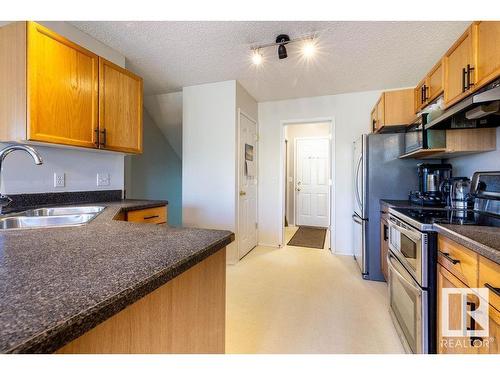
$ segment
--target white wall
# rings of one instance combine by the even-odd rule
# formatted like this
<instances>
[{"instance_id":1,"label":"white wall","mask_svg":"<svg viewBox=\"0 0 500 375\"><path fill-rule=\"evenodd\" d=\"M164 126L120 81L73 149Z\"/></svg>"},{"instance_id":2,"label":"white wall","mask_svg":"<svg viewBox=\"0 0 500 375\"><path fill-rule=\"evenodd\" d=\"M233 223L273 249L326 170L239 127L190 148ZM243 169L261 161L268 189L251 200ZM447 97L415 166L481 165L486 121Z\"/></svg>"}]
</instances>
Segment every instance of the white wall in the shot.
<instances>
[{"instance_id":1,"label":"white wall","mask_svg":"<svg viewBox=\"0 0 500 375\"><path fill-rule=\"evenodd\" d=\"M352 227L351 223L352 201L352 143L357 136L370 130L370 112L381 91L364 92L259 103L260 154L259 165L260 170L259 193L259 242L264 245L277 246L281 244L281 228L282 198L281 193L284 182L280 180L281 172L280 155L282 151L280 144L284 122L304 122L320 118L334 118L333 144L334 148L334 162L332 174L334 182L334 196L332 200L332 209L335 214L333 224L335 233L334 238L333 251L342 254L352 254Z\"/></svg>"},{"instance_id":2,"label":"white wall","mask_svg":"<svg viewBox=\"0 0 500 375\"><path fill-rule=\"evenodd\" d=\"M453 175L457 177L461 176L472 177L472 174L477 171L500 171L500 126L496 131L496 139L497 147L495 151L493 151L477 154L469 155L448 159L448 161L453 167Z\"/></svg>"},{"instance_id":3,"label":"white wall","mask_svg":"<svg viewBox=\"0 0 500 375\"><path fill-rule=\"evenodd\" d=\"M13 153L6 158L4 166L2 191L8 194L68 191L105 190L124 189L124 158L123 154L76 149L52 147L37 147L44 159L44 164L36 167L29 156L19 152ZM125 67L125 57L117 52L67 23L54 21L55 22L39 22L93 52L121 66ZM53 188L53 172L66 172L66 186L62 188ZM109 173L111 178L111 185L98 188L96 182L96 174L102 172ZM10 22L0 22L1 26ZM2 148L7 145L0 144Z\"/></svg>"},{"instance_id":4,"label":"white wall","mask_svg":"<svg viewBox=\"0 0 500 375\"><path fill-rule=\"evenodd\" d=\"M235 147L236 143L235 110L236 106L236 85L234 80L210 84L200 85L183 88L183 119L182 172L182 217L184 226L236 231L235 225L236 213L236 171Z\"/></svg>"},{"instance_id":5,"label":"white wall","mask_svg":"<svg viewBox=\"0 0 500 375\"><path fill-rule=\"evenodd\" d=\"M330 123L311 123L309 124L296 124L285 126L285 138L288 142L287 168L286 175L287 176L286 183L287 195L286 214L289 225L295 225L295 188L296 184L295 179L295 139L301 137L327 137L330 133Z\"/></svg>"},{"instance_id":6,"label":"white wall","mask_svg":"<svg viewBox=\"0 0 500 375\"><path fill-rule=\"evenodd\" d=\"M182 175L182 217L184 226L231 230L237 234L237 135L237 114L239 108L250 116L258 119L258 106L254 99L235 81L225 81L216 83L185 87L183 91L183 114ZM228 247L228 263L235 263L237 259L237 240Z\"/></svg>"}]
</instances>

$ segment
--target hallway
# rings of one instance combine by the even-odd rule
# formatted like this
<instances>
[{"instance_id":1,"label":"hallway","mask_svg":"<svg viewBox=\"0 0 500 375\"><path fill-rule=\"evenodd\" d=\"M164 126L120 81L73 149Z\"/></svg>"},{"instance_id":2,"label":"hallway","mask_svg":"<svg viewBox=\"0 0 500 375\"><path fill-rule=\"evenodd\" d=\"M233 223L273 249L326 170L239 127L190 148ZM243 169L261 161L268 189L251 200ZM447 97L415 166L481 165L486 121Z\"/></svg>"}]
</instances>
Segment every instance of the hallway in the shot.
<instances>
[{"instance_id":1,"label":"hallway","mask_svg":"<svg viewBox=\"0 0 500 375\"><path fill-rule=\"evenodd\" d=\"M386 283L363 281L352 256L332 256L329 251L288 246L279 249L258 246L238 263L227 267L227 294L226 353L404 353L388 311ZM291 237L297 228L286 228L286 243Z\"/></svg>"}]
</instances>

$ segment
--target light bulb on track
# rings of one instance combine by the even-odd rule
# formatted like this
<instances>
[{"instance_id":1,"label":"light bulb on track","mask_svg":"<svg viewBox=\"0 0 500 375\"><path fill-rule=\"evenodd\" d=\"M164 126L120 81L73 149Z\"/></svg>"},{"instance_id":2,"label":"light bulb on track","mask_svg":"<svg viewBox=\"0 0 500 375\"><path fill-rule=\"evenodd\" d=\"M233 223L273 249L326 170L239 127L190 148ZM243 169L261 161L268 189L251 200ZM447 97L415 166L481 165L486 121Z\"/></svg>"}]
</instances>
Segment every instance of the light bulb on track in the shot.
<instances>
[{"instance_id":1,"label":"light bulb on track","mask_svg":"<svg viewBox=\"0 0 500 375\"><path fill-rule=\"evenodd\" d=\"M309 40L305 41L302 47L302 54L305 56L303 57L309 58L313 57L316 51L316 46L315 41L311 39L312 40Z\"/></svg>"},{"instance_id":2,"label":"light bulb on track","mask_svg":"<svg viewBox=\"0 0 500 375\"><path fill-rule=\"evenodd\" d=\"M263 59L262 54L258 51L260 50L254 50L252 54L252 63L255 65L259 65L262 63Z\"/></svg>"}]
</instances>

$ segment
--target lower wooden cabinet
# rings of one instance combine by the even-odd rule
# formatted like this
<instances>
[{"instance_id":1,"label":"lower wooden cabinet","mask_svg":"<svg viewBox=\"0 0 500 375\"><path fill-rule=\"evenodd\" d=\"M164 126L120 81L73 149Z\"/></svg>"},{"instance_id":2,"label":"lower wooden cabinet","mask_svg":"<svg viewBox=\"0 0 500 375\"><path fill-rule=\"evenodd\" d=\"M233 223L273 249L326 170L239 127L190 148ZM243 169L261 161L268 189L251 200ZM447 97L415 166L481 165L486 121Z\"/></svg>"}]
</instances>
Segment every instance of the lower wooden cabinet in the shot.
<instances>
[{"instance_id":1,"label":"lower wooden cabinet","mask_svg":"<svg viewBox=\"0 0 500 375\"><path fill-rule=\"evenodd\" d=\"M437 351L441 354L479 354L479 349L471 344L470 338L464 337L443 337L442 332L443 312L441 308L443 296L443 288L466 288L467 286L454 276L444 267L438 264L438 276L437 280L438 290L438 318L437 325L438 331L437 338L438 336ZM449 305L449 329L460 329L462 318L462 302L459 294L450 296ZM478 304L478 298L471 294L467 298L467 304Z\"/></svg>"},{"instance_id":2,"label":"lower wooden cabinet","mask_svg":"<svg viewBox=\"0 0 500 375\"><path fill-rule=\"evenodd\" d=\"M156 224L165 224L167 221L167 210L166 206L160 206L162 207L157 207L140 210L128 211L126 214L126 220L130 222L136 222Z\"/></svg>"},{"instance_id":3,"label":"lower wooden cabinet","mask_svg":"<svg viewBox=\"0 0 500 375\"><path fill-rule=\"evenodd\" d=\"M437 294L437 335L438 339L437 346L438 353L471 354L500 354L500 312L497 308L498 298L496 291L500 283L500 265L489 260L446 237L439 235L438 240ZM445 288L464 288L470 291L467 295L466 306L468 310L475 310L482 304L486 304L486 300L476 294L471 288L485 288L490 287L487 309L489 318L489 332L487 337L474 338L468 337L442 337L443 322L446 317L442 307ZM463 317L463 306L461 294L456 293L449 296L448 311L449 330L459 330L462 326L462 319L465 319L465 323L469 329L478 324L469 316Z\"/></svg>"}]
</instances>

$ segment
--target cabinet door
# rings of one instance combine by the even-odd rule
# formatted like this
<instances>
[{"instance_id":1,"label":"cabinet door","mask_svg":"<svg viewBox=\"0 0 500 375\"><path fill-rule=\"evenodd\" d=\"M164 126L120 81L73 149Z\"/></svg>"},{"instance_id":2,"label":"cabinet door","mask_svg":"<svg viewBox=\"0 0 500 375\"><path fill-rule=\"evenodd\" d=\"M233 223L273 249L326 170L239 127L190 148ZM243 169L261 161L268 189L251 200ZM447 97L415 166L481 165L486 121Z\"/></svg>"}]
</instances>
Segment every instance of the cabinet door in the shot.
<instances>
[{"instance_id":1,"label":"cabinet door","mask_svg":"<svg viewBox=\"0 0 500 375\"><path fill-rule=\"evenodd\" d=\"M126 70L104 59L99 58L99 138L100 148L110 150L134 153L138 153L142 152L142 144L143 126L142 122L143 82L141 78Z\"/></svg>"},{"instance_id":2,"label":"cabinet door","mask_svg":"<svg viewBox=\"0 0 500 375\"><path fill-rule=\"evenodd\" d=\"M437 329L438 327L437 338L438 336L437 349L438 353L443 354L477 354L479 351L478 347L470 346L470 338L466 337L456 337L448 338L442 336L443 309L441 308L444 288L466 288L466 286L438 263L438 300ZM462 317L461 300L460 295L451 295L449 301L449 321L450 329L460 329ZM468 296L467 303L479 304L479 298L475 296Z\"/></svg>"},{"instance_id":3,"label":"cabinet door","mask_svg":"<svg viewBox=\"0 0 500 375\"><path fill-rule=\"evenodd\" d=\"M378 108L374 107L371 113L370 121L372 132L375 132L376 130L377 124L377 120L376 113L377 109Z\"/></svg>"},{"instance_id":4,"label":"cabinet door","mask_svg":"<svg viewBox=\"0 0 500 375\"><path fill-rule=\"evenodd\" d=\"M385 280L388 280L388 266L387 262L388 244L388 224L386 220L381 219L380 226L380 249L381 265L381 269L384 276Z\"/></svg>"},{"instance_id":5,"label":"cabinet door","mask_svg":"<svg viewBox=\"0 0 500 375\"><path fill-rule=\"evenodd\" d=\"M476 33L477 47L477 88L487 83L500 75L500 21L482 21L474 25Z\"/></svg>"},{"instance_id":6,"label":"cabinet door","mask_svg":"<svg viewBox=\"0 0 500 375\"><path fill-rule=\"evenodd\" d=\"M426 97L426 91L427 89L426 80L422 80L417 86L414 90L415 100L415 113L417 113L425 106L427 102Z\"/></svg>"},{"instance_id":7,"label":"cabinet door","mask_svg":"<svg viewBox=\"0 0 500 375\"><path fill-rule=\"evenodd\" d=\"M426 100L429 102L433 101L436 98L443 92L443 81L444 79L442 62L437 63L430 72L427 79Z\"/></svg>"},{"instance_id":8,"label":"cabinet door","mask_svg":"<svg viewBox=\"0 0 500 375\"><path fill-rule=\"evenodd\" d=\"M468 29L452 47L446 54L444 58L445 77L444 96L445 105L448 106L453 104L470 93L467 87L467 66L474 67L473 44L472 27L469 27ZM471 84L475 82L475 70L473 70L470 75Z\"/></svg>"},{"instance_id":9,"label":"cabinet door","mask_svg":"<svg viewBox=\"0 0 500 375\"><path fill-rule=\"evenodd\" d=\"M383 93L382 95L377 103L376 108L376 118L377 124L376 129L379 130L385 123L385 117L384 110L385 96Z\"/></svg>"},{"instance_id":10,"label":"cabinet door","mask_svg":"<svg viewBox=\"0 0 500 375\"><path fill-rule=\"evenodd\" d=\"M27 29L27 130L27 139L30 140L86 147L95 147L98 112L98 57L94 54L46 28L34 22L27 22Z\"/></svg>"}]
</instances>

